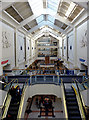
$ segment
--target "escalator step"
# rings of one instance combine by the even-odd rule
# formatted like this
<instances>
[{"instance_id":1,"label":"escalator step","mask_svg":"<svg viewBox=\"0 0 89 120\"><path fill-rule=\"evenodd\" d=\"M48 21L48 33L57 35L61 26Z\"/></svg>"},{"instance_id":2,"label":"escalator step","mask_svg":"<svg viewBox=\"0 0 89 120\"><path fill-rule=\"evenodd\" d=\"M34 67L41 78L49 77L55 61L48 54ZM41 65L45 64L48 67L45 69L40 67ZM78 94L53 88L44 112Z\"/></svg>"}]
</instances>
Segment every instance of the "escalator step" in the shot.
<instances>
[{"instance_id":1,"label":"escalator step","mask_svg":"<svg viewBox=\"0 0 89 120\"><path fill-rule=\"evenodd\" d=\"M69 111L70 115L80 115L80 113L77 109L77 111Z\"/></svg>"},{"instance_id":2,"label":"escalator step","mask_svg":"<svg viewBox=\"0 0 89 120\"><path fill-rule=\"evenodd\" d=\"M19 104L15 103L11 103L10 106L19 106Z\"/></svg>"},{"instance_id":3,"label":"escalator step","mask_svg":"<svg viewBox=\"0 0 89 120\"><path fill-rule=\"evenodd\" d=\"M81 116L79 110L77 101L75 93L73 89L72 88L70 89L66 89L65 92L66 100L68 111L68 116L69 116L68 120L81 120Z\"/></svg>"},{"instance_id":4,"label":"escalator step","mask_svg":"<svg viewBox=\"0 0 89 120\"><path fill-rule=\"evenodd\" d=\"M11 106L10 106L9 110L18 110L19 107L17 106L13 106L15 107Z\"/></svg>"},{"instance_id":5,"label":"escalator step","mask_svg":"<svg viewBox=\"0 0 89 120\"><path fill-rule=\"evenodd\" d=\"M75 94L71 93L66 93L66 96L75 96Z\"/></svg>"},{"instance_id":6,"label":"escalator step","mask_svg":"<svg viewBox=\"0 0 89 120\"><path fill-rule=\"evenodd\" d=\"M78 110L78 106L68 106L68 109L71 110Z\"/></svg>"},{"instance_id":7,"label":"escalator step","mask_svg":"<svg viewBox=\"0 0 89 120\"><path fill-rule=\"evenodd\" d=\"M77 102L73 101L69 102L68 100L67 103L69 105L76 105L77 107Z\"/></svg>"},{"instance_id":8,"label":"escalator step","mask_svg":"<svg viewBox=\"0 0 89 120\"><path fill-rule=\"evenodd\" d=\"M70 119L68 120L82 120L80 116L72 116L68 118Z\"/></svg>"},{"instance_id":9,"label":"escalator step","mask_svg":"<svg viewBox=\"0 0 89 120\"><path fill-rule=\"evenodd\" d=\"M17 115L18 111L8 111L8 114L13 115Z\"/></svg>"},{"instance_id":10,"label":"escalator step","mask_svg":"<svg viewBox=\"0 0 89 120\"><path fill-rule=\"evenodd\" d=\"M67 90L64 92L69 93L74 93L74 91L72 90Z\"/></svg>"},{"instance_id":11,"label":"escalator step","mask_svg":"<svg viewBox=\"0 0 89 120\"><path fill-rule=\"evenodd\" d=\"M74 97L69 97L65 99L68 101L76 101L76 98Z\"/></svg>"}]
</instances>

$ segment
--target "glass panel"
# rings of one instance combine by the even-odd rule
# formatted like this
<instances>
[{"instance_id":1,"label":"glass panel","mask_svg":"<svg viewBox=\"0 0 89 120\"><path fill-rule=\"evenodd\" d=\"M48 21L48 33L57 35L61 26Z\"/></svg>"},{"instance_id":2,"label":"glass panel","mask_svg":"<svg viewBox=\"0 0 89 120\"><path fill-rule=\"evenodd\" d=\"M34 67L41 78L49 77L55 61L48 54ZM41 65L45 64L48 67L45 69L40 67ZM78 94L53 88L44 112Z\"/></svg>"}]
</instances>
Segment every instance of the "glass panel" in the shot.
<instances>
[{"instance_id":1,"label":"glass panel","mask_svg":"<svg viewBox=\"0 0 89 120\"><path fill-rule=\"evenodd\" d=\"M55 20L55 18L49 15L48 16L48 21L51 21L53 24Z\"/></svg>"},{"instance_id":2,"label":"glass panel","mask_svg":"<svg viewBox=\"0 0 89 120\"><path fill-rule=\"evenodd\" d=\"M36 20L38 24L44 20L44 16L42 15L40 16L36 19Z\"/></svg>"},{"instance_id":3,"label":"glass panel","mask_svg":"<svg viewBox=\"0 0 89 120\"><path fill-rule=\"evenodd\" d=\"M48 5L47 3L48 7L49 8L53 10L53 11L57 12L58 7L60 0L48 0Z\"/></svg>"}]
</instances>

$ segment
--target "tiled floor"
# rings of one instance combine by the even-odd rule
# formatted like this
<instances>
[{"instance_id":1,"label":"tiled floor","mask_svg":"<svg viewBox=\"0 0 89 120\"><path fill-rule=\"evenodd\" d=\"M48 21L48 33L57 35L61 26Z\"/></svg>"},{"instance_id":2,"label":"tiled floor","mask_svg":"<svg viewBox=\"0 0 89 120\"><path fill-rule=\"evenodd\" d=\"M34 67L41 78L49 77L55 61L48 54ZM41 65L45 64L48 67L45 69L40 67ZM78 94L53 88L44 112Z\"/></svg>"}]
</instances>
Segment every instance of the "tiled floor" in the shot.
<instances>
[{"instance_id":1,"label":"tiled floor","mask_svg":"<svg viewBox=\"0 0 89 120\"><path fill-rule=\"evenodd\" d=\"M41 119L44 118L48 118L46 119L52 118L50 119L60 118L64 118L62 110L62 104L60 99L56 98L56 102L53 102L54 110L54 112L55 118L51 117L46 116L48 117L42 116ZM34 119L38 118L39 113L40 115L40 110L36 107L35 102L35 97L33 100L33 103L31 107L32 112L29 114L28 118L36 118Z\"/></svg>"}]
</instances>

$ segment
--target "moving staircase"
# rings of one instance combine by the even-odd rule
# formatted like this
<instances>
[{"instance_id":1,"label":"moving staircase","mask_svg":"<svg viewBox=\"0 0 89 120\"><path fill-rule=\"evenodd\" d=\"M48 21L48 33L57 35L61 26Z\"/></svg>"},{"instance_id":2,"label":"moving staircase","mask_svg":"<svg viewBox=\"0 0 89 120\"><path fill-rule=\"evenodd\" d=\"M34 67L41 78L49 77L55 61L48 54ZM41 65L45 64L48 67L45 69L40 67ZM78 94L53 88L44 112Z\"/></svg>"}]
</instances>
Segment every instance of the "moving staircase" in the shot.
<instances>
[{"instance_id":1,"label":"moving staircase","mask_svg":"<svg viewBox=\"0 0 89 120\"><path fill-rule=\"evenodd\" d=\"M68 113L68 120L76 120L74 119L78 120L82 120L81 117L78 105L75 93L72 87L65 89L65 94L67 107Z\"/></svg>"},{"instance_id":2,"label":"moving staircase","mask_svg":"<svg viewBox=\"0 0 89 120\"><path fill-rule=\"evenodd\" d=\"M14 103L12 98L10 104L7 114L6 119L6 120L10 119L15 120L17 119L18 112L20 103L20 100L14 99Z\"/></svg>"}]
</instances>

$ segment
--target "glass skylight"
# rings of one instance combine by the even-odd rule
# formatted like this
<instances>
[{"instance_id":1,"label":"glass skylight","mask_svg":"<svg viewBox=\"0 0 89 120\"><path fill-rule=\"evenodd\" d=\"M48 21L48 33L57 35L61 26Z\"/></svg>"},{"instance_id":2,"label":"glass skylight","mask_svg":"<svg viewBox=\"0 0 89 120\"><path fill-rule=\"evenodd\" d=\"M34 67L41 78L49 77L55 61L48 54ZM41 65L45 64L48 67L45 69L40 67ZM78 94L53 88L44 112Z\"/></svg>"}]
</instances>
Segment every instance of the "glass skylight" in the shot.
<instances>
[{"instance_id":1,"label":"glass skylight","mask_svg":"<svg viewBox=\"0 0 89 120\"><path fill-rule=\"evenodd\" d=\"M49 21L53 23L54 23L55 19L55 18L49 15L48 14L48 19L47 17L48 21Z\"/></svg>"},{"instance_id":2,"label":"glass skylight","mask_svg":"<svg viewBox=\"0 0 89 120\"><path fill-rule=\"evenodd\" d=\"M48 0L47 5L47 7L55 12L57 12L58 8L58 7L60 0Z\"/></svg>"},{"instance_id":3,"label":"glass skylight","mask_svg":"<svg viewBox=\"0 0 89 120\"><path fill-rule=\"evenodd\" d=\"M42 15L40 16L36 19L36 20L38 24L44 20L44 16Z\"/></svg>"}]
</instances>

